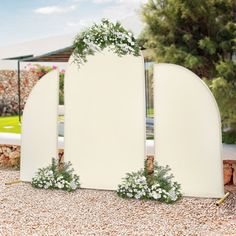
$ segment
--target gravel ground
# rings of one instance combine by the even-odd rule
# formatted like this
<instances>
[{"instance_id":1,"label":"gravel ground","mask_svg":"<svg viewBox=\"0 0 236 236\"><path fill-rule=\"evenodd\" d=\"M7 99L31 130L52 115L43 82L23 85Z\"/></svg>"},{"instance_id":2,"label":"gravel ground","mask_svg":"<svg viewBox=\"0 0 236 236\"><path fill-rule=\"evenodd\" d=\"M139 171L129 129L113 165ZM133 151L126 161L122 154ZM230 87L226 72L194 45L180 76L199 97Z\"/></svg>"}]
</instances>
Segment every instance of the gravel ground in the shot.
<instances>
[{"instance_id":1,"label":"gravel ground","mask_svg":"<svg viewBox=\"0 0 236 236\"><path fill-rule=\"evenodd\" d=\"M215 207L215 199L206 199L184 198L177 203L172 205L161 204L153 201L145 201L127 200L117 197L116 193L110 191L78 190L73 193L69 193L61 191L41 190L33 189L30 184L23 183L6 186L3 184L19 178L19 171L0 170L0 235L11 235L15 236L20 235L84 235L99 235L103 236L110 235L129 235L133 236L140 235L148 236L165 235L202 235L206 236L210 235L214 236L219 235L236 235L236 194L229 197L224 204L219 207Z\"/></svg>"}]
</instances>

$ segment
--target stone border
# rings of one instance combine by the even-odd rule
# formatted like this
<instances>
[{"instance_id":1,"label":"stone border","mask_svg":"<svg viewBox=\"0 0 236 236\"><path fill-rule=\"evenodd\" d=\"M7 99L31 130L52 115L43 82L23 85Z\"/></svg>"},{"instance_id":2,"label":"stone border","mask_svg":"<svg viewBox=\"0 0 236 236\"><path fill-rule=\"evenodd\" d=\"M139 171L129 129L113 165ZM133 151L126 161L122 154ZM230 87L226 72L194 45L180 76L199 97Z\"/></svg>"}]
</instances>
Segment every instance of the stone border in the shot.
<instances>
[{"instance_id":1,"label":"stone border","mask_svg":"<svg viewBox=\"0 0 236 236\"><path fill-rule=\"evenodd\" d=\"M232 185L236 186L236 160L223 160L224 174L224 185ZM147 168L149 173L153 172L152 171L154 159L154 156L150 155L148 156L147 157Z\"/></svg>"},{"instance_id":2,"label":"stone border","mask_svg":"<svg viewBox=\"0 0 236 236\"><path fill-rule=\"evenodd\" d=\"M20 164L20 146L14 145L0 145L0 167L8 167L19 168Z\"/></svg>"},{"instance_id":3,"label":"stone border","mask_svg":"<svg viewBox=\"0 0 236 236\"><path fill-rule=\"evenodd\" d=\"M19 168L20 166L20 146L18 145L0 145L0 167L5 168ZM223 161L224 171L224 184L227 185L232 185L236 186L236 160L225 160ZM151 173L153 168L154 156L152 155L148 155L147 158L147 167L149 172ZM59 148L58 153L59 162L63 162L64 156L64 149L60 149Z\"/></svg>"},{"instance_id":4,"label":"stone border","mask_svg":"<svg viewBox=\"0 0 236 236\"><path fill-rule=\"evenodd\" d=\"M225 160L223 161L224 165L224 182L225 186L226 184L231 185L229 184L234 185L236 186L236 160Z\"/></svg>"},{"instance_id":5,"label":"stone border","mask_svg":"<svg viewBox=\"0 0 236 236\"><path fill-rule=\"evenodd\" d=\"M18 169L20 166L20 151L21 147L18 145L0 145L0 167L5 168L14 168ZM60 162L62 162L64 158L64 151L63 149L59 149L58 152L58 157Z\"/></svg>"}]
</instances>

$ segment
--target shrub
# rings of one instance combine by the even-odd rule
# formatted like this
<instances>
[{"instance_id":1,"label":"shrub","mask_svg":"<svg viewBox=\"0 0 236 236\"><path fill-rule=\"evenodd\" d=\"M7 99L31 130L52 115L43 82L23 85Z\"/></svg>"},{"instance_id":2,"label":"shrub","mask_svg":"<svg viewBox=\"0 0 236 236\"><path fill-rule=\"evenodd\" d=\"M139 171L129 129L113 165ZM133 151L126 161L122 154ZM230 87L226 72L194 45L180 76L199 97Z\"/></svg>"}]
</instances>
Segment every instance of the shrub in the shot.
<instances>
[{"instance_id":1,"label":"shrub","mask_svg":"<svg viewBox=\"0 0 236 236\"><path fill-rule=\"evenodd\" d=\"M121 184L118 187L117 194L121 197L126 198L145 199L156 200L167 203L172 203L178 200L182 195L180 191L180 185L176 182L172 182L173 175L169 173L170 169L168 166L164 167L158 166L156 162L154 165L154 170L152 174L148 174L146 167L144 170L142 169L136 172L128 173Z\"/></svg>"},{"instance_id":2,"label":"shrub","mask_svg":"<svg viewBox=\"0 0 236 236\"><path fill-rule=\"evenodd\" d=\"M36 175L32 180L32 186L36 188L47 189L60 189L68 191L73 191L79 188L80 186L79 178L80 177L75 174L73 174L74 170L75 169L71 168L71 164L70 162L59 165L58 161L57 160L53 158L52 160L52 164L45 168L42 168L37 171Z\"/></svg>"},{"instance_id":3,"label":"shrub","mask_svg":"<svg viewBox=\"0 0 236 236\"><path fill-rule=\"evenodd\" d=\"M236 144L236 132L234 131L226 131L228 132L223 132L222 135L222 142L228 144Z\"/></svg>"},{"instance_id":4,"label":"shrub","mask_svg":"<svg viewBox=\"0 0 236 236\"><path fill-rule=\"evenodd\" d=\"M223 132L222 139L224 143L236 143L236 82L234 81L228 81L225 79L220 77L214 79L210 81L205 81L211 90L218 104L221 115L222 124L222 128ZM228 130L226 133L226 129Z\"/></svg>"}]
</instances>

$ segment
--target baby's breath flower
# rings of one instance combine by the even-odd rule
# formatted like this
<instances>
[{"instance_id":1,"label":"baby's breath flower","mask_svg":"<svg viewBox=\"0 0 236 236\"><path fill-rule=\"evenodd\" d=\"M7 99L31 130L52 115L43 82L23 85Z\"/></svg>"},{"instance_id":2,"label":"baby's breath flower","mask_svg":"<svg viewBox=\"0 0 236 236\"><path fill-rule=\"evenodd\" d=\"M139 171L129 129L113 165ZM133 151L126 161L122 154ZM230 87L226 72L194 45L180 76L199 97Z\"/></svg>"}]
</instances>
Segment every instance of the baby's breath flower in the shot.
<instances>
[{"instance_id":1,"label":"baby's breath flower","mask_svg":"<svg viewBox=\"0 0 236 236\"><path fill-rule=\"evenodd\" d=\"M139 199L148 199L157 200L168 203L174 202L178 200L181 196L180 187L176 182L172 182L173 176L166 173L170 170L169 167L160 167L155 162L154 169L154 173L148 176L146 171L142 170L127 175L121 185L118 186L117 192L119 196L123 197Z\"/></svg>"},{"instance_id":2,"label":"baby's breath flower","mask_svg":"<svg viewBox=\"0 0 236 236\"><path fill-rule=\"evenodd\" d=\"M32 186L38 188L42 188L46 189L50 188L63 189L68 191L72 191L75 190L80 187L79 178L77 175L73 174L72 175L73 169L70 168L71 164L69 163L64 163L64 169L59 169L57 168L58 164L55 160L54 158L51 165L43 169L39 169L35 176L32 180ZM67 175L63 175L63 173L67 173Z\"/></svg>"},{"instance_id":3,"label":"baby's breath flower","mask_svg":"<svg viewBox=\"0 0 236 236\"><path fill-rule=\"evenodd\" d=\"M140 49L137 43L134 38L132 33L123 28L121 24L117 22L118 23L113 23L106 19L103 19L101 24L95 24L93 25L85 31L79 34L74 41L74 45L75 49L74 52L75 60L79 65L85 62L88 55L92 55L97 52L99 52L106 48L115 53L119 56L128 55L140 56Z\"/></svg>"}]
</instances>

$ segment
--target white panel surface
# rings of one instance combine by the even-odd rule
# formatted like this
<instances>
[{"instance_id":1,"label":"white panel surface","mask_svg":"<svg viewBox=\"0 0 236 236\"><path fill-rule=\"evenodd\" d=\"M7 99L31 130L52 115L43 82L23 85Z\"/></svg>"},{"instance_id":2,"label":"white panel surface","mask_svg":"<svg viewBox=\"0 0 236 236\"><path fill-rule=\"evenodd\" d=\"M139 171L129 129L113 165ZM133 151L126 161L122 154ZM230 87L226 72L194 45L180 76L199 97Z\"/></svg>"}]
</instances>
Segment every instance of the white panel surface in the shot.
<instances>
[{"instance_id":1,"label":"white panel surface","mask_svg":"<svg viewBox=\"0 0 236 236\"><path fill-rule=\"evenodd\" d=\"M221 123L218 108L214 98L210 91L200 78L190 71L180 66L169 64L156 64L154 71L155 115L155 140L156 160L162 165L170 165L172 171L178 182L182 185L182 189L185 196L202 197L222 197L224 193L223 182L223 171L221 153Z\"/></svg>"},{"instance_id":2,"label":"white panel surface","mask_svg":"<svg viewBox=\"0 0 236 236\"><path fill-rule=\"evenodd\" d=\"M33 89L30 94L24 109L22 125L21 156L20 180L24 181L31 181L34 176L36 171L40 168L45 167L50 164L53 157L57 157L57 122L58 108L59 74L57 70L53 70L53 71L47 74L42 78L38 82Z\"/></svg>"},{"instance_id":3,"label":"white panel surface","mask_svg":"<svg viewBox=\"0 0 236 236\"><path fill-rule=\"evenodd\" d=\"M115 190L127 172L131 172L143 168L145 152L145 128L144 69L143 58L130 56L119 57L113 53L105 51L88 58L88 62L79 68L76 63L73 63L74 59L70 58L69 65L66 72L65 87L65 161L71 161L81 180L81 187L86 188Z\"/></svg>"}]
</instances>

